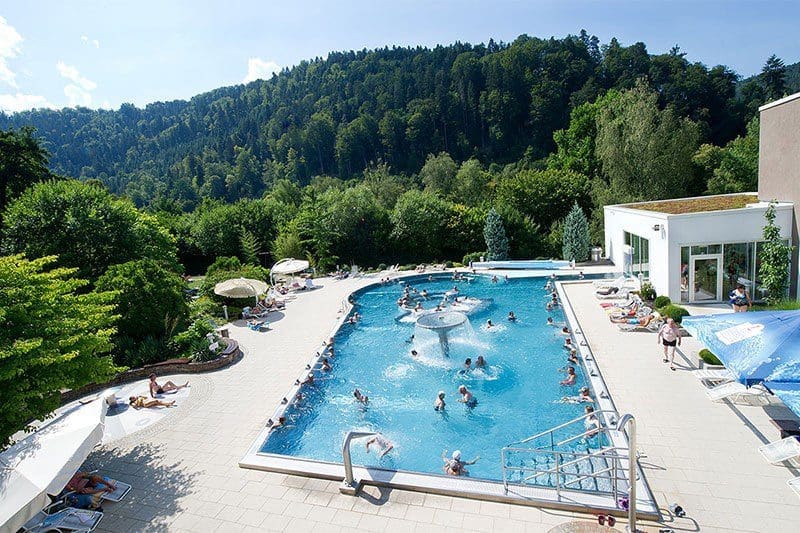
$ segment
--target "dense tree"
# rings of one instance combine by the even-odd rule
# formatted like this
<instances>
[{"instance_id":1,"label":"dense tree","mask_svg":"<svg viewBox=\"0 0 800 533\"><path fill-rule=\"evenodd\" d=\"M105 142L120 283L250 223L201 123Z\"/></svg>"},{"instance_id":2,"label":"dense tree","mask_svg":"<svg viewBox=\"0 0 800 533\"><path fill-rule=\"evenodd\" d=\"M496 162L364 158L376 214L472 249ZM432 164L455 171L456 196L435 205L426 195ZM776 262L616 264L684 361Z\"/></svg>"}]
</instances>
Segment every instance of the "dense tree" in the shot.
<instances>
[{"instance_id":1,"label":"dense tree","mask_svg":"<svg viewBox=\"0 0 800 533\"><path fill-rule=\"evenodd\" d=\"M451 192L454 179L458 170L458 166L453 160L450 155L445 152L442 152L437 155L432 154L428 155L425 163L420 171L419 176L427 191L438 194L444 197L448 196Z\"/></svg>"},{"instance_id":2,"label":"dense tree","mask_svg":"<svg viewBox=\"0 0 800 533\"><path fill-rule=\"evenodd\" d=\"M658 95L649 89L643 81L639 81L633 89L623 92L621 96L602 108L597 118L596 154L601 164L603 173L607 176L611 197L616 201L671 198L680 197L700 192L692 157L699 146L700 130L695 122L677 115L671 107L660 110L658 104Z\"/></svg>"},{"instance_id":3,"label":"dense tree","mask_svg":"<svg viewBox=\"0 0 800 533\"><path fill-rule=\"evenodd\" d=\"M95 291L106 292L115 291L116 312L120 315L117 325L117 334L115 338L115 361L126 366L139 366L144 363L154 362L135 356L138 352L137 347L146 339L151 338L157 340L168 339L173 333L181 329L188 314L183 291L185 284L179 275L163 267L162 263L152 259L142 259L110 266L95 284ZM125 350L126 346L134 349Z\"/></svg>"},{"instance_id":4,"label":"dense tree","mask_svg":"<svg viewBox=\"0 0 800 533\"><path fill-rule=\"evenodd\" d=\"M785 79L786 75L786 67L783 61L774 54L767 59L761 73L761 78L766 91L766 96L771 100L779 99L785 95L786 85Z\"/></svg>"},{"instance_id":5,"label":"dense tree","mask_svg":"<svg viewBox=\"0 0 800 533\"><path fill-rule=\"evenodd\" d=\"M5 253L22 253L31 258L57 255L56 265L77 268L80 277L94 281L111 265L143 258L151 258L162 262L174 271L178 270L175 241L153 216L137 210L130 201L114 197L102 188L70 180L41 183L30 188L8 206L3 224L3 249Z\"/></svg>"},{"instance_id":6,"label":"dense tree","mask_svg":"<svg viewBox=\"0 0 800 533\"><path fill-rule=\"evenodd\" d=\"M753 118L747 127L747 134L730 141L726 146L721 148L710 144L705 144L700 147L694 157L694 161L710 175L707 186L709 194L719 194L752 191L758 190L759 126L758 118Z\"/></svg>"},{"instance_id":7,"label":"dense tree","mask_svg":"<svg viewBox=\"0 0 800 533\"><path fill-rule=\"evenodd\" d=\"M504 260L508 259L509 249L509 245L502 219L495 209L491 209L488 213L486 217L483 233L487 251L487 261L493 261Z\"/></svg>"},{"instance_id":8,"label":"dense tree","mask_svg":"<svg viewBox=\"0 0 800 533\"><path fill-rule=\"evenodd\" d=\"M8 444L11 436L32 421L46 418L60 403L60 391L107 380L118 371L108 354L112 346L110 338L114 331L113 323L118 316L114 314L113 293L92 292L77 294L88 282L72 277L76 269L54 268L54 257L44 257L30 261L19 255L0 257L0 448Z\"/></svg>"},{"instance_id":9,"label":"dense tree","mask_svg":"<svg viewBox=\"0 0 800 533\"><path fill-rule=\"evenodd\" d=\"M0 221L2 221L2 213L9 201L15 199L27 188L35 183L43 181L51 177L48 167L48 154L41 144L33 135L33 129L29 127L24 127L19 130L10 129L6 131L0 131Z\"/></svg>"},{"instance_id":10,"label":"dense tree","mask_svg":"<svg viewBox=\"0 0 800 533\"><path fill-rule=\"evenodd\" d=\"M451 204L435 195L427 192L410 190L399 198L391 215L392 229L391 235L393 248L401 254L403 259L414 261L423 261L437 258L441 254L442 244L448 239L446 222L451 208Z\"/></svg>"},{"instance_id":11,"label":"dense tree","mask_svg":"<svg viewBox=\"0 0 800 533\"><path fill-rule=\"evenodd\" d=\"M578 262L582 262L588 260L590 242L588 221L584 212L576 202L564 220L563 225L563 247L562 256L565 260Z\"/></svg>"}]
</instances>

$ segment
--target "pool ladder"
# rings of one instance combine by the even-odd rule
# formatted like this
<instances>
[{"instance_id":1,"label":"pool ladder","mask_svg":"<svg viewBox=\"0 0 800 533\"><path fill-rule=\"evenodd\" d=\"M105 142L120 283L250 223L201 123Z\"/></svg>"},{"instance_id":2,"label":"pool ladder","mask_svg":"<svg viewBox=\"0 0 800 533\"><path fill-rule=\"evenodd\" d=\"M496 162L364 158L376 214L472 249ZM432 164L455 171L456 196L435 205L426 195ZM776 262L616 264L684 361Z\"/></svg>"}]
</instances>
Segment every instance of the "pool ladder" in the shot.
<instances>
[{"instance_id":1,"label":"pool ladder","mask_svg":"<svg viewBox=\"0 0 800 533\"><path fill-rule=\"evenodd\" d=\"M342 446L343 461L345 472L345 478L339 488L340 493L355 496L361 488L361 481L354 478L351 459L350 447L350 443L352 439L372 436L377 434L372 432L351 431L347 433Z\"/></svg>"},{"instance_id":2,"label":"pool ladder","mask_svg":"<svg viewBox=\"0 0 800 533\"><path fill-rule=\"evenodd\" d=\"M617 412L612 410L599 410L581 416L555 427L504 447L501 451L504 490L508 494L510 478L517 478L518 484L554 487L560 500L564 489L595 493L608 493L617 506L623 497L627 497L629 530L636 531L636 423L633 415L625 414L617 420ZM610 435L612 431L624 432L628 428L628 447L604 446L594 449L586 447L585 452L575 449L586 437L591 437L601 443L605 440L611 443ZM586 419L593 416L602 421L596 435L590 435L584 425ZM568 433L572 426L578 426L581 431L568 437L557 439L556 433ZM522 458L518 466L511 465L512 459L516 460Z\"/></svg>"}]
</instances>

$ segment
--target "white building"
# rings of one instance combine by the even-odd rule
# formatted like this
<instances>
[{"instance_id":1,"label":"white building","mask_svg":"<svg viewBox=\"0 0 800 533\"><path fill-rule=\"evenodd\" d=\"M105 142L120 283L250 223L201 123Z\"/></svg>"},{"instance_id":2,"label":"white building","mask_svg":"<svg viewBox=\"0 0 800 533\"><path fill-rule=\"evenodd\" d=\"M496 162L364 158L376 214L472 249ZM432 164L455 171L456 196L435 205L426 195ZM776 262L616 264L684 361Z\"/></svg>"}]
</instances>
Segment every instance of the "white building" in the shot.
<instances>
[{"instance_id":1,"label":"white building","mask_svg":"<svg viewBox=\"0 0 800 533\"><path fill-rule=\"evenodd\" d=\"M754 300L762 299L764 295L758 273L760 262L759 243L762 237L768 203L759 201L757 193L744 193L606 206L604 210L606 255L625 271L650 280L658 295L668 295L673 302L712 302L727 301L729 292L739 283L745 285ZM781 202L776 204L776 222L787 241L792 238L793 218L793 203Z\"/></svg>"}]
</instances>

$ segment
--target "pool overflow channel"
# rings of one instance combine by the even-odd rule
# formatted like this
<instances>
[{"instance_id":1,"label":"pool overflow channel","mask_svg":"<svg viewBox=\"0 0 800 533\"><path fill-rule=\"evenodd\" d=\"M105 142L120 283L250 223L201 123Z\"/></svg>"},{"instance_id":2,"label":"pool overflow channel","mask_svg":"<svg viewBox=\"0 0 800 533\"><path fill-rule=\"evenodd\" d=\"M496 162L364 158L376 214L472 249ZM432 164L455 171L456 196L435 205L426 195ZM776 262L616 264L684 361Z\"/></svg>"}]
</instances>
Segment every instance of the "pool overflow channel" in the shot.
<instances>
[{"instance_id":1,"label":"pool overflow channel","mask_svg":"<svg viewBox=\"0 0 800 533\"><path fill-rule=\"evenodd\" d=\"M491 481L385 469L380 467L355 467L361 477L356 477L350 454L350 444L353 439L371 436L376 432L348 431L342 445L342 464L260 452L274 422L283 414L302 388L302 378L296 381L250 449L239 463L241 467L321 478L343 480L339 490L344 494L356 495L363 483L439 494L592 513L602 512L628 516L628 531L635 531L636 518L657 518L659 514L654 498L638 466L636 447L636 423L632 413L619 416L564 291L562 282L556 282L555 287L587 378L596 394L597 410L501 448L502 483ZM468 322L466 315L456 312L439 312L420 316L416 325L437 334L443 356L449 355L448 332ZM352 294L342 305L341 315L331 333L332 338L347 320L354 307ZM326 353L323 346L303 371L302 376L319 366ZM600 446L577 449L575 443L585 443L590 431ZM600 426L590 430L586 422L589 417L597 417ZM431 279L427 276L405 277L406 282ZM565 438L556 434L565 430L574 432ZM356 292L381 285L376 282ZM643 494L643 498L637 496L637 484ZM440 274L436 278L449 279Z\"/></svg>"}]
</instances>

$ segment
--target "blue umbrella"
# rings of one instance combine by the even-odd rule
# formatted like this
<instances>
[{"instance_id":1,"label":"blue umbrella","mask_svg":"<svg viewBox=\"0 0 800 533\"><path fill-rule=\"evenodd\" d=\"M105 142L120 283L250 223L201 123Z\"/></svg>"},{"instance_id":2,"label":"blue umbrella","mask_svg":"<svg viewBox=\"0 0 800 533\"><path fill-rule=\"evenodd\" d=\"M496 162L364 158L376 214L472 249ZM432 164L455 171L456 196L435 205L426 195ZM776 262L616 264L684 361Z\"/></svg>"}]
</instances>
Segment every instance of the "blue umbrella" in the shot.
<instances>
[{"instance_id":1,"label":"blue umbrella","mask_svg":"<svg viewBox=\"0 0 800 533\"><path fill-rule=\"evenodd\" d=\"M800 309L791 311L769 311L707 315L683 318L682 324L692 335L696 337L725 364L727 368L737 375L739 381L747 386L767 380L785 382L800 381Z\"/></svg>"},{"instance_id":2,"label":"blue umbrella","mask_svg":"<svg viewBox=\"0 0 800 533\"><path fill-rule=\"evenodd\" d=\"M774 394L790 409L800 417L800 382L775 382L769 381L764 383L770 391Z\"/></svg>"}]
</instances>

